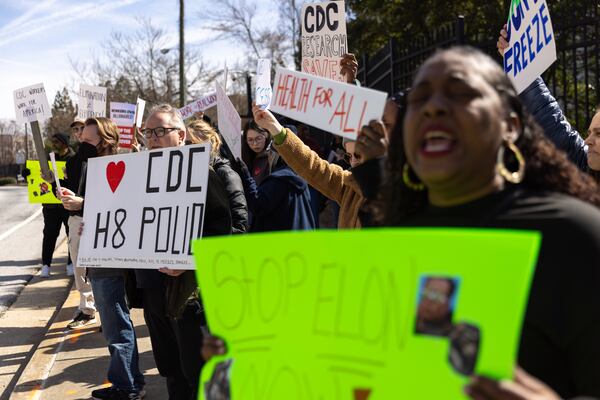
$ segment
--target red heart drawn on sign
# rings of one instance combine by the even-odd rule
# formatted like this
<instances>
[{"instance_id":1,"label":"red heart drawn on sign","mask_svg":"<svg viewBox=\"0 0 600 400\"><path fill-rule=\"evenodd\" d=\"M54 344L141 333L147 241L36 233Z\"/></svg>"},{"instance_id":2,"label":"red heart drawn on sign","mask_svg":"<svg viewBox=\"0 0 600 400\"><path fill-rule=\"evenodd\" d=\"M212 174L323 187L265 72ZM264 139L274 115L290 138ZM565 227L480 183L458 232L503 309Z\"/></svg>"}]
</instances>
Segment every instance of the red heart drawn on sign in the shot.
<instances>
[{"instance_id":1,"label":"red heart drawn on sign","mask_svg":"<svg viewBox=\"0 0 600 400\"><path fill-rule=\"evenodd\" d=\"M106 172L107 180L110 187L113 193L115 192L119 185L124 175L125 171L125 163L122 161L117 162L119 163L111 162L107 165Z\"/></svg>"}]
</instances>

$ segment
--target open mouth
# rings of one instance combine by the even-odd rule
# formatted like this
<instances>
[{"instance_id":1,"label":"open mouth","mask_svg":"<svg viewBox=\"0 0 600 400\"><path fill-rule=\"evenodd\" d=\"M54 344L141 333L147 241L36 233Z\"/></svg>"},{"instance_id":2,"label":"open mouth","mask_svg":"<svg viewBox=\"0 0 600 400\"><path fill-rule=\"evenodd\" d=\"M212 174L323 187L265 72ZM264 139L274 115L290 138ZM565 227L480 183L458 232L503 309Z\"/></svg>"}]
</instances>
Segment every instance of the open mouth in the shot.
<instances>
[{"instance_id":1,"label":"open mouth","mask_svg":"<svg viewBox=\"0 0 600 400\"><path fill-rule=\"evenodd\" d=\"M456 145L456 141L450 133L438 130L433 130L426 132L422 141L420 150L423 155L428 156L443 156L453 151Z\"/></svg>"}]
</instances>

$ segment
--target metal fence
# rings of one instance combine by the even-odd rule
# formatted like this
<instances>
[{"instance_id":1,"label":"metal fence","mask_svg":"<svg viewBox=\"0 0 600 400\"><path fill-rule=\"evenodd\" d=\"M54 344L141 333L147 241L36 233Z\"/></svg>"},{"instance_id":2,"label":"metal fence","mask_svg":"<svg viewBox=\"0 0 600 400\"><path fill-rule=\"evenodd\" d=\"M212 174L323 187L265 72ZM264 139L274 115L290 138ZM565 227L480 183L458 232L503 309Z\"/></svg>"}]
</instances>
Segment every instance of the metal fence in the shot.
<instances>
[{"instance_id":1,"label":"metal fence","mask_svg":"<svg viewBox=\"0 0 600 400\"><path fill-rule=\"evenodd\" d=\"M585 133L593 115L595 108L600 102L600 15L597 5L581 10L577 10L574 15L564 16L558 15L553 19L556 38L558 60L543 76L553 94L559 102L570 122L578 128L579 132ZM478 48L501 62L496 49L497 36L491 36L499 29L489 29L493 32L469 32L465 27L465 17L459 16L455 21L432 31L427 37L414 38L410 45L401 48L393 38L386 46L372 56L366 55L361 56L358 78L364 86L392 94L397 91L409 89L416 69L437 49L459 44L468 44Z\"/></svg>"}]
</instances>

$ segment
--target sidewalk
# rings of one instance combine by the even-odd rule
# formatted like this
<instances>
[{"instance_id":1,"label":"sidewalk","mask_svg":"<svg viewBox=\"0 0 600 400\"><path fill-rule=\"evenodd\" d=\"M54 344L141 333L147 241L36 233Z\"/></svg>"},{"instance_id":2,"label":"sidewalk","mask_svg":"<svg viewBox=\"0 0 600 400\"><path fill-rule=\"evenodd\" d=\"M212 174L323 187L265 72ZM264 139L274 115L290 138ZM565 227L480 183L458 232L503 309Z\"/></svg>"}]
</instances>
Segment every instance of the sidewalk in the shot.
<instances>
[{"instance_id":1,"label":"sidewalk","mask_svg":"<svg viewBox=\"0 0 600 400\"><path fill-rule=\"evenodd\" d=\"M0 399L59 400L90 399L91 390L108 385L106 378L109 356L105 340L99 330L99 322L82 330L70 331L64 329L78 307L79 296L72 283L63 273L48 280L42 280L36 276L24 290L18 300L0 321L0 329L2 333L12 335L18 341L23 329L28 329L27 321L45 321L44 331L34 343L30 342L35 337L21 338L30 344L13 344L0 350L1 361L22 358L28 363L20 368L0 365L0 384L2 378L14 374L13 381L18 377L17 382L13 382L14 390L1 396ZM167 396L164 378L160 377L154 363L150 341L141 310L133 309L132 316L138 337L141 370L146 378L146 400L165 400ZM54 304L54 313L51 304L62 290L62 299ZM7 331L3 326L14 325L13 332ZM48 286L54 287L55 293L48 293ZM66 296L66 301L60 306L56 307Z\"/></svg>"}]
</instances>

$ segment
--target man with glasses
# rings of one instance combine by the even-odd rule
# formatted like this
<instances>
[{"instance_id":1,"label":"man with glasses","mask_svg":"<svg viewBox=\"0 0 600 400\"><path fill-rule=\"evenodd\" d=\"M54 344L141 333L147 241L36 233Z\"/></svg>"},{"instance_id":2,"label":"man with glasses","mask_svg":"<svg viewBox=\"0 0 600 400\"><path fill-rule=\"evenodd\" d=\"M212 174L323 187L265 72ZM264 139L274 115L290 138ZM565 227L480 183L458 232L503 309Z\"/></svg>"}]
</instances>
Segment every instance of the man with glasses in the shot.
<instances>
[{"instance_id":1,"label":"man with glasses","mask_svg":"<svg viewBox=\"0 0 600 400\"><path fill-rule=\"evenodd\" d=\"M162 268L158 270L136 270L137 287L142 289L144 316L150 335L155 361L160 374L165 377L170 400L196 400L200 370L203 364L201 353L203 329L207 326L198 290L194 271L173 270L168 268ZM169 105L159 105L150 110L145 126L141 131L145 139L147 148L152 150L185 145L186 135L186 127L177 109ZM203 236L227 235L232 233L232 225L227 192L215 171L207 165L209 169L206 199L206 209L203 226Z\"/></svg>"}]
</instances>

